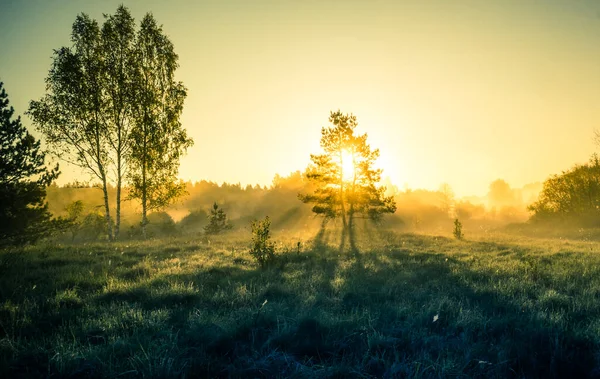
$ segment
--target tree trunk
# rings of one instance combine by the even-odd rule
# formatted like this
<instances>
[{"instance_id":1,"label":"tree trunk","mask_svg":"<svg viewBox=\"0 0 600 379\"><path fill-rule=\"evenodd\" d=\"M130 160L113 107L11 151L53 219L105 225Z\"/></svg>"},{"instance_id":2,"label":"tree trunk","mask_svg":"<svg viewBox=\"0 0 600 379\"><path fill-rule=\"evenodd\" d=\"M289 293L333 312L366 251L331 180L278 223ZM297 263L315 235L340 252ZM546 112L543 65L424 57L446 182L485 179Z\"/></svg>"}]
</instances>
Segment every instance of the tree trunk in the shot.
<instances>
[{"instance_id":1,"label":"tree trunk","mask_svg":"<svg viewBox=\"0 0 600 379\"><path fill-rule=\"evenodd\" d=\"M147 239L146 230L146 226L148 222L147 219L147 204L145 190L143 191L142 200L142 220L141 224L142 228L142 233L143 239Z\"/></svg>"},{"instance_id":2,"label":"tree trunk","mask_svg":"<svg viewBox=\"0 0 600 379\"><path fill-rule=\"evenodd\" d=\"M146 160L144 156L142 167L142 220L141 225L142 223L142 231L143 239L146 239L147 235L146 234L146 226L148 222L147 217L147 194L146 171ZM146 145L145 140L144 142L144 148ZM146 154L145 150L143 154Z\"/></svg>"},{"instance_id":3,"label":"tree trunk","mask_svg":"<svg viewBox=\"0 0 600 379\"><path fill-rule=\"evenodd\" d=\"M122 177L121 170L121 154L122 153L118 152L117 163L117 177L116 210L116 220L114 237L116 241L119 237L120 229L120 219L121 213L120 215L121 195Z\"/></svg>"},{"instance_id":4,"label":"tree trunk","mask_svg":"<svg viewBox=\"0 0 600 379\"><path fill-rule=\"evenodd\" d=\"M351 251L356 251L355 239L354 228L354 204L352 203L351 202L350 206L348 218L348 232L347 234L349 239L350 247Z\"/></svg>"},{"instance_id":5,"label":"tree trunk","mask_svg":"<svg viewBox=\"0 0 600 379\"><path fill-rule=\"evenodd\" d=\"M339 150L340 164L340 199L342 218L343 226L343 230L346 231L348 226L346 217L346 213L344 199L344 187L343 166L343 158L341 146ZM341 136L340 139L341 141Z\"/></svg>"},{"instance_id":6,"label":"tree trunk","mask_svg":"<svg viewBox=\"0 0 600 379\"><path fill-rule=\"evenodd\" d=\"M105 218L107 225L107 230L108 240L112 242L113 241L112 226L110 214L109 200L108 195L106 176L102 170L103 194L104 198L105 214Z\"/></svg>"}]
</instances>

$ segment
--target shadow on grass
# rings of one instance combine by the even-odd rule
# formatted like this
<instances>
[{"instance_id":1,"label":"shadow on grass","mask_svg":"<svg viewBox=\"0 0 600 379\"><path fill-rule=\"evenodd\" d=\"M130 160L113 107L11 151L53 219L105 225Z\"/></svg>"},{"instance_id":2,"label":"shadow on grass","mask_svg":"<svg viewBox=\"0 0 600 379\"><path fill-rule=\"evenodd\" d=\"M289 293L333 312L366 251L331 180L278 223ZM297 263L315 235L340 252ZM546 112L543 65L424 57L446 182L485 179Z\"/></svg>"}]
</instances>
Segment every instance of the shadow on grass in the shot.
<instances>
[{"instance_id":1,"label":"shadow on grass","mask_svg":"<svg viewBox=\"0 0 600 379\"><path fill-rule=\"evenodd\" d=\"M358 231L354 254L344 254L323 225L313 244L313 248L300 254L291 253L280 258L279 264L264 271L243 262L208 266L194 271L165 273L153 279L144 269L134 268L121 274L128 280L144 279L128 287L94 295L91 307L60 307L53 314L66 318L63 324L75 323L77 318L93 318L92 309L139 309L145 317L165 311L168 316L154 329L143 329L143 336L128 330L130 324L123 322L121 340L130 349L138 348L140 338L157 339L168 333L175 339L174 346L185 347L169 358L180 363L189 376L231 377L337 376L410 377L476 376L481 377L588 377L597 372L598 339L584 327L593 322L598 312L578 311L568 297L546 294L561 283L551 276L551 265L569 265L570 254L554 254L551 259L531 257L523 247L487 242L465 242L458 245L451 239L435 236L397 235L366 229ZM479 263L483 259L506 259L510 256L522 264L535 285L528 287L520 283L520 271L494 272ZM83 330L73 336L100 349L114 349L109 330ZM55 333L56 319L46 326L40 317L31 323L46 336ZM13 316L0 313L0 320L5 321ZM585 285L570 295L579 296ZM480 254L469 261L468 254ZM186 250L166 252L183 254ZM28 360L24 354L16 360ZM377 248L367 248L372 242Z\"/></svg>"}]
</instances>

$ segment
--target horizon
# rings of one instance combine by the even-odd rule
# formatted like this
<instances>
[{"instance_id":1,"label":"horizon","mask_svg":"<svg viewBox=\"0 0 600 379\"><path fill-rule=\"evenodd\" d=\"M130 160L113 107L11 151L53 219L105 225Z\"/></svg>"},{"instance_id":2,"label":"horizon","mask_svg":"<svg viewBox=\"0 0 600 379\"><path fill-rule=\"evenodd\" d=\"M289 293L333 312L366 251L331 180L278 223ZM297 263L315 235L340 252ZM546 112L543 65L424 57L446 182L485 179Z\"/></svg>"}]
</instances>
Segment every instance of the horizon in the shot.
<instances>
[{"instance_id":1,"label":"horizon","mask_svg":"<svg viewBox=\"0 0 600 379\"><path fill-rule=\"evenodd\" d=\"M458 197L485 196L490 182L503 178L514 188L542 181L588 159L595 149L592 140L600 112L593 104L600 96L600 71L596 62L600 61L600 4L590 1L573 2L550 1L541 6L519 2L454 3L380 2L374 4L322 2L318 3L268 2L175 2L167 5L159 2L113 1L101 3L27 2L6 1L0 4L0 41L8 57L0 63L0 74L15 111L31 130L31 120L23 115L30 100L41 98L53 48L69 45L70 28L77 14L85 12L102 24L102 13L112 14L121 2L131 10L137 24L146 12L152 12L174 44L180 66L176 75L189 89L181 121L196 143L183 158L178 176L183 180L269 185L276 174L284 176L307 167L310 154L318 152L319 132L331 110L354 113L358 119L358 132L369 134L369 143L381 151L380 166L396 187L435 190L443 183L449 183ZM62 161L60 185L83 177Z\"/></svg>"}]
</instances>

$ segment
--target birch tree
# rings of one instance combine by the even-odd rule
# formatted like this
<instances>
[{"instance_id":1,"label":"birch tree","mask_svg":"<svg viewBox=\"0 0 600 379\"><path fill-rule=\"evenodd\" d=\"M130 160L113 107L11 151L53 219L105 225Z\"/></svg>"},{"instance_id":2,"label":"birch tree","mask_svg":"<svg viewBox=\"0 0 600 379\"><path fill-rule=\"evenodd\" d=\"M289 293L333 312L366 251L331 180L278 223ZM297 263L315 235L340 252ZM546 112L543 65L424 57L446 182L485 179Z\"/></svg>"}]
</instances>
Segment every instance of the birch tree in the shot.
<instances>
[{"instance_id":1,"label":"birch tree","mask_svg":"<svg viewBox=\"0 0 600 379\"><path fill-rule=\"evenodd\" d=\"M177 181L180 158L193 143L182 126L180 118L187 91L183 84L175 81L174 76L178 63L178 57L171 42L151 14L147 14L143 19L136 39L135 68L135 99L133 103L133 126L131 131L132 143L128 176L131 186L130 197L142 201L142 217L141 224L144 237L146 236L147 215L149 211L163 208L185 191L184 183Z\"/></svg>"}]
</instances>

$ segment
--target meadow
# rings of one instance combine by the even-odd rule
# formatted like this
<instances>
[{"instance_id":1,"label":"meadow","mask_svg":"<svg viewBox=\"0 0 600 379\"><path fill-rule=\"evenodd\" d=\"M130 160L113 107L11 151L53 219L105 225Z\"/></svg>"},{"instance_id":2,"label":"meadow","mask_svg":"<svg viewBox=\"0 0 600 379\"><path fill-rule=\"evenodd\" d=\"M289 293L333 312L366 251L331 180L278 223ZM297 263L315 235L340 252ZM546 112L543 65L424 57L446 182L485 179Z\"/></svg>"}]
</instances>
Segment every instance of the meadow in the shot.
<instances>
[{"instance_id":1,"label":"meadow","mask_svg":"<svg viewBox=\"0 0 600 379\"><path fill-rule=\"evenodd\" d=\"M279 255L274 265L261 269L248 253L250 231L241 230L210 238L189 236L157 240L82 244L45 244L0 252L0 377L143 378L219 377L406 378L467 377L600 377L600 242L533 238L497 233L467 234L467 240L459 241L447 235L404 234L362 226L356 232L357 250L340 247L339 229L326 229L313 236L287 232L274 233Z\"/></svg>"}]
</instances>

